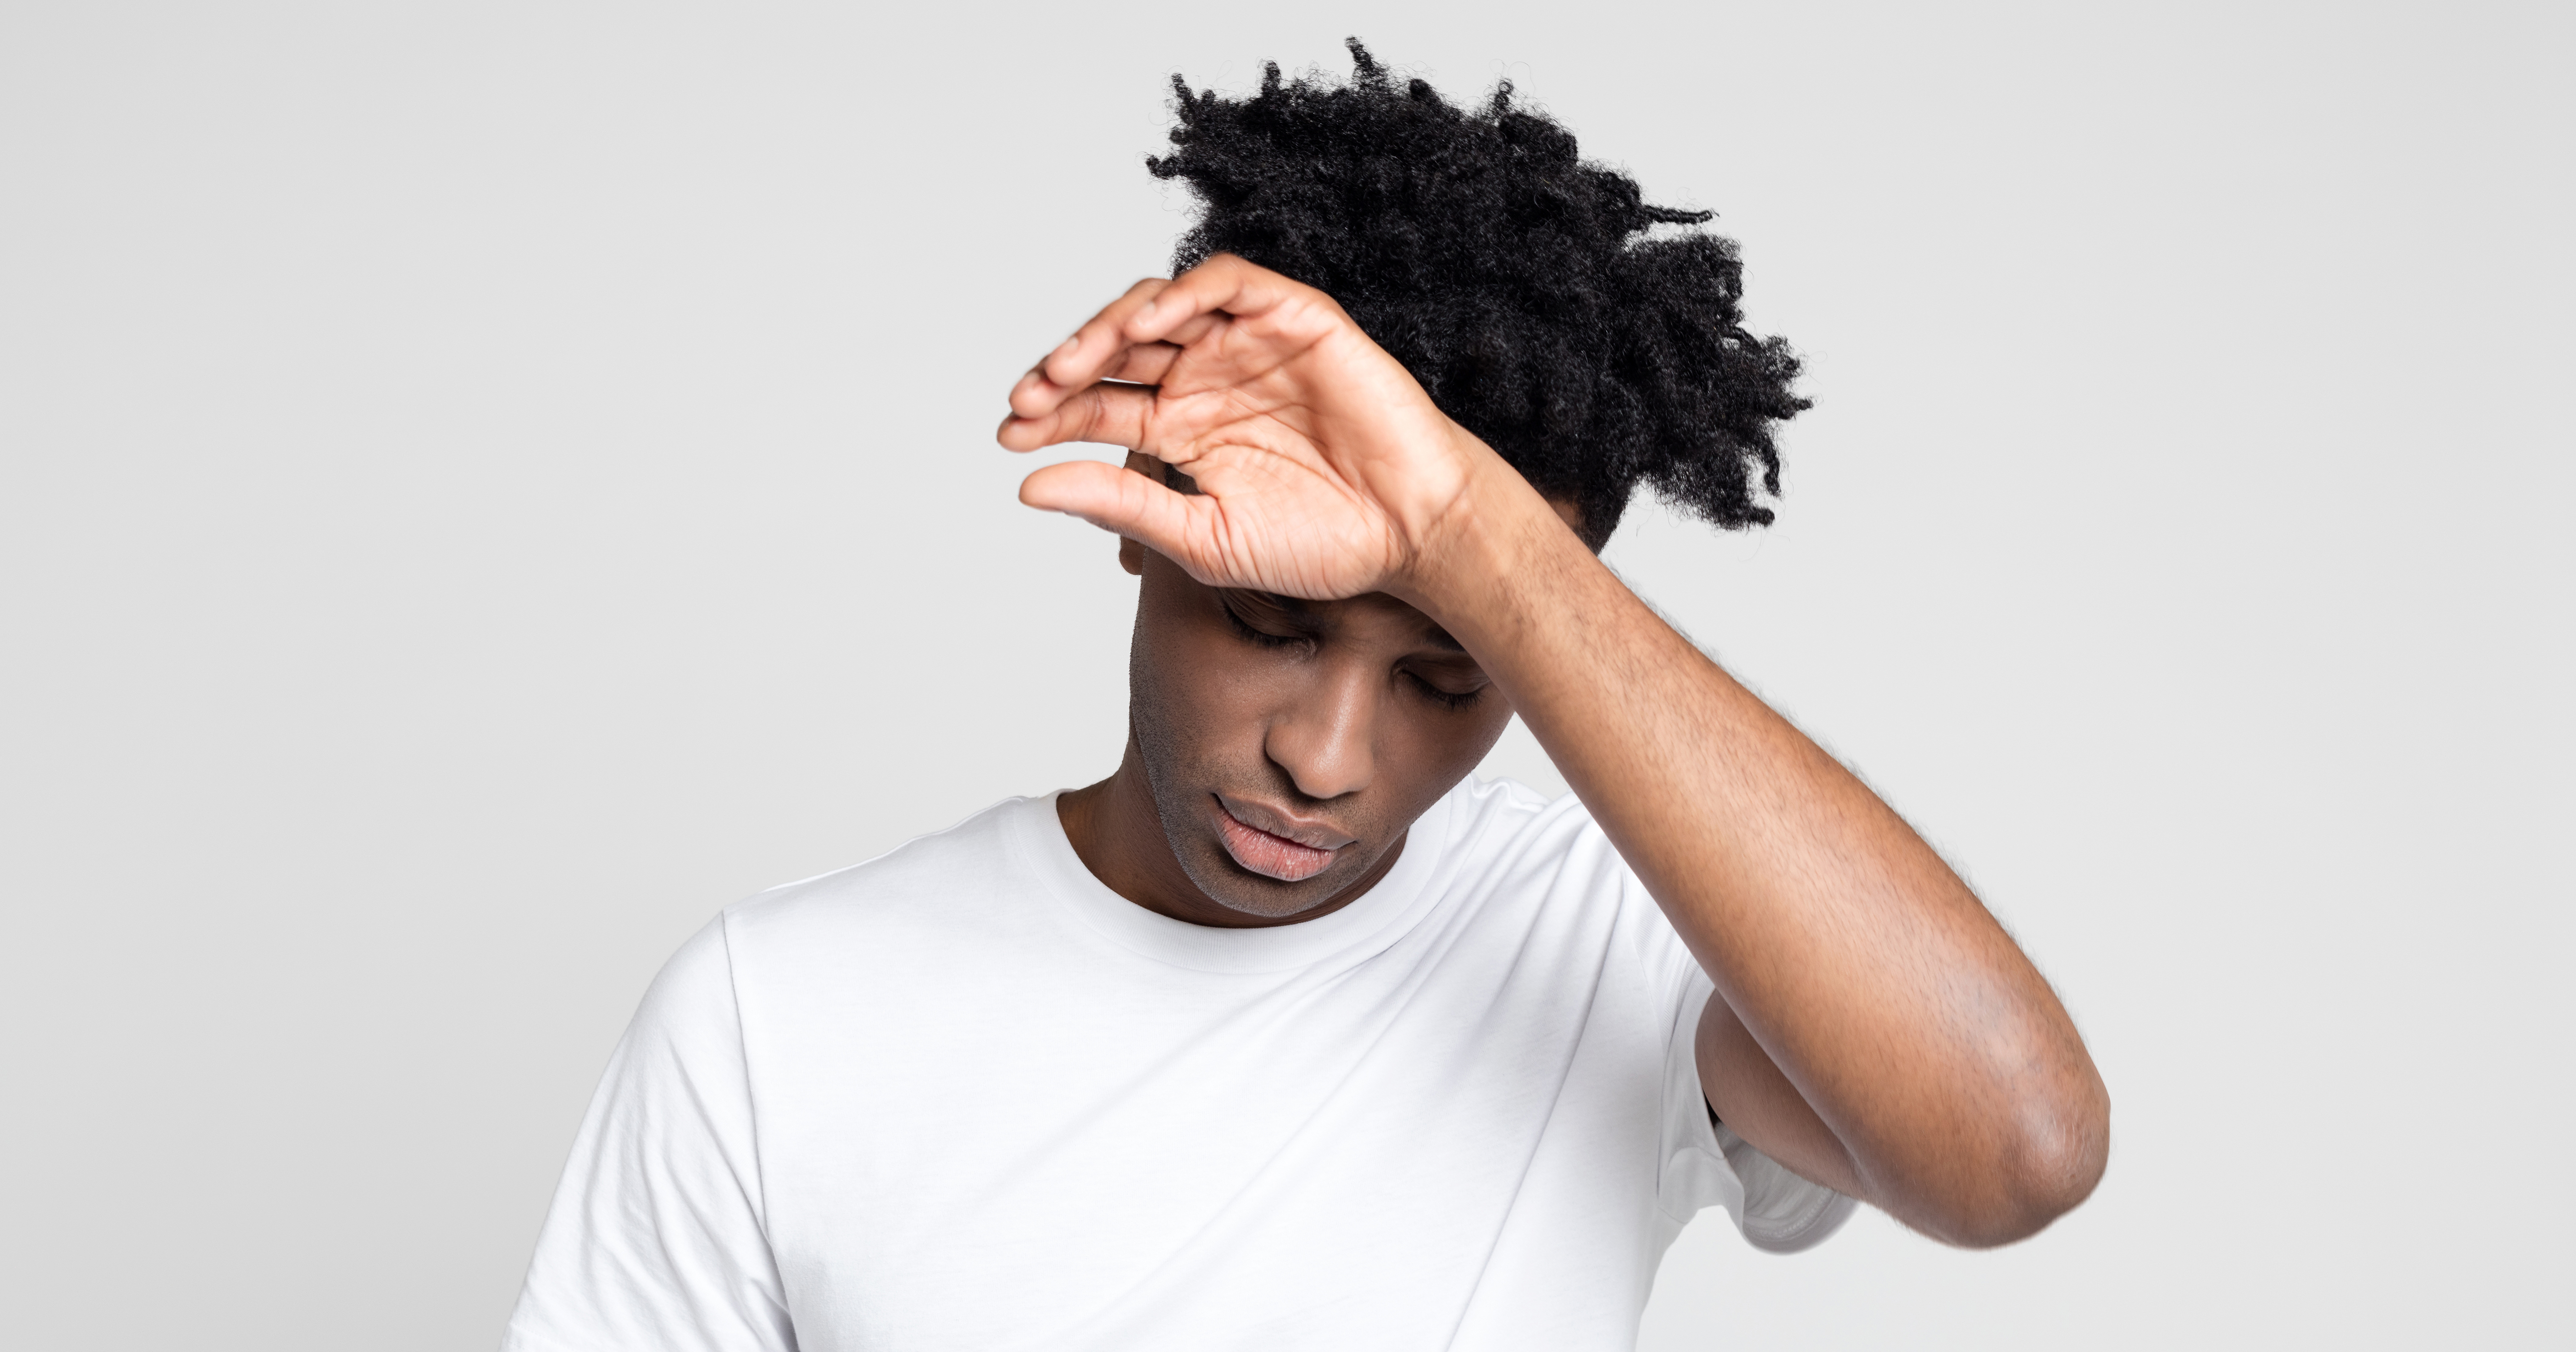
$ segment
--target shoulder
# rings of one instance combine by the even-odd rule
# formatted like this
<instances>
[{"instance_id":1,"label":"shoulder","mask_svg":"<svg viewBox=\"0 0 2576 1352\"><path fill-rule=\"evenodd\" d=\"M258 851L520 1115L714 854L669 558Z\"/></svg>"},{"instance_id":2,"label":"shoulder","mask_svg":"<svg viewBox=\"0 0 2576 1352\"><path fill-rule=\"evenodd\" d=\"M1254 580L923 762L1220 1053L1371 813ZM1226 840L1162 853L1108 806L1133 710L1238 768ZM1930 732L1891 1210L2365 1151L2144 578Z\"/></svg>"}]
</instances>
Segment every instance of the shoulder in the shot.
<instances>
[{"instance_id":1,"label":"shoulder","mask_svg":"<svg viewBox=\"0 0 2576 1352\"><path fill-rule=\"evenodd\" d=\"M1449 852L1459 884L1489 912L1512 897L1564 920L1602 927L1604 932L1623 936L1621 943L1665 987L1681 993L1699 969L1667 917L1577 796L1570 792L1552 798L1510 780L1467 781L1450 798Z\"/></svg>"},{"instance_id":2,"label":"shoulder","mask_svg":"<svg viewBox=\"0 0 2576 1352\"><path fill-rule=\"evenodd\" d=\"M956 971L994 962L1044 939L1063 923L1053 915L1051 860L1038 838L1042 829L1054 829L1052 797L1006 799L944 830L915 838L882 856L836 871L769 889L727 908L720 921L737 998L756 1008L783 999L833 1002L857 998L860 991L906 988L928 971Z\"/></svg>"},{"instance_id":3,"label":"shoulder","mask_svg":"<svg viewBox=\"0 0 2576 1352\"><path fill-rule=\"evenodd\" d=\"M1626 875L1624 864L1576 794L1569 792L1552 798L1510 779L1468 779L1448 797L1448 851L1467 879L1489 885L1514 880L1545 878L1616 886Z\"/></svg>"},{"instance_id":4,"label":"shoulder","mask_svg":"<svg viewBox=\"0 0 2576 1352\"><path fill-rule=\"evenodd\" d=\"M1016 878L1026 873L1023 838L1034 818L1051 811L1051 798L1014 797L998 802L943 830L916 837L883 855L821 875L773 887L726 908L724 926L738 940L768 941L818 933L846 923L889 920L926 909L951 910L956 899L1010 891Z\"/></svg>"}]
</instances>

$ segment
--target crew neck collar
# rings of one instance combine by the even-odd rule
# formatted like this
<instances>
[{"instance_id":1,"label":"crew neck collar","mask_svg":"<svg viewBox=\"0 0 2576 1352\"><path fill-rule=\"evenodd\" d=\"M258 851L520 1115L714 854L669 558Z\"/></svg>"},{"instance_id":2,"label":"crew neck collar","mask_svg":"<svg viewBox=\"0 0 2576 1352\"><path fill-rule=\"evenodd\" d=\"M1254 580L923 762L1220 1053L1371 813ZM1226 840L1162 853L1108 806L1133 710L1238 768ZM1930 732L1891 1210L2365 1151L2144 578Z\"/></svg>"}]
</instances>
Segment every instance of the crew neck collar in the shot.
<instances>
[{"instance_id":1,"label":"crew neck collar","mask_svg":"<svg viewBox=\"0 0 2576 1352\"><path fill-rule=\"evenodd\" d=\"M1116 945L1169 965L1211 972L1252 973L1290 970L1336 959L1349 964L1384 950L1416 922L1437 891L1429 885L1446 850L1455 791L1442 797L1411 826L1398 859L1370 890L1338 910L1314 919L1270 927L1237 929L1198 925L1168 917L1125 899L1098 880L1081 861L1064 832L1056 804L1060 792L1022 800L1013 806L1015 835L1054 893L1089 927Z\"/></svg>"}]
</instances>

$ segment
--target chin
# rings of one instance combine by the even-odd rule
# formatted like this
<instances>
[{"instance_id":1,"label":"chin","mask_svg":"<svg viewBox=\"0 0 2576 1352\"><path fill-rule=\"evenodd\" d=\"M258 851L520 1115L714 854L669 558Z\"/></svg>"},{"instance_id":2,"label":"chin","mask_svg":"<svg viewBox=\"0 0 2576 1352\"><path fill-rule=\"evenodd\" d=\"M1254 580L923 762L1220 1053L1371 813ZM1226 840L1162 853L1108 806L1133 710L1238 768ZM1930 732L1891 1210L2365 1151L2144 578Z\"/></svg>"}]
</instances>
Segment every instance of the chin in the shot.
<instances>
[{"instance_id":1,"label":"chin","mask_svg":"<svg viewBox=\"0 0 2576 1352\"><path fill-rule=\"evenodd\" d=\"M1178 852L1185 872L1203 895L1230 911L1265 919L1285 919L1302 914L1332 900L1341 891L1342 861L1313 878L1293 883L1271 879L1244 869L1215 840L1202 840L1194 850Z\"/></svg>"}]
</instances>

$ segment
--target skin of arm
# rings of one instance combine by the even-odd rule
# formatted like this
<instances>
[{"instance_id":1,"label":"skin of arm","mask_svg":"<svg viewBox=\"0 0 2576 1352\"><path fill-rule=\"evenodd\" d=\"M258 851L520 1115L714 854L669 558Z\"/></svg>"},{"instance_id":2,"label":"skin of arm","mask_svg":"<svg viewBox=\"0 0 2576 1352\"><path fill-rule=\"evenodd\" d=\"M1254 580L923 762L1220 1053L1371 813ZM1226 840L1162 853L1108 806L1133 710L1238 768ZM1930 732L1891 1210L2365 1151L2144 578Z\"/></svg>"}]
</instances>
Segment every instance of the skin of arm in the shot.
<instances>
[{"instance_id":1,"label":"skin of arm","mask_svg":"<svg viewBox=\"0 0 2576 1352\"><path fill-rule=\"evenodd\" d=\"M1741 1135L1800 1172L1874 1203L1936 1237L1970 1246L2004 1243L2033 1233L2091 1192L2107 1153L2107 1095L2080 1039L2051 990L1963 882L1870 789L1657 617L1522 486L1483 475L1399 587L1476 654L1719 987L1698 1032L1697 1053L1711 1104Z\"/></svg>"},{"instance_id":2,"label":"skin of arm","mask_svg":"<svg viewBox=\"0 0 2576 1352\"><path fill-rule=\"evenodd\" d=\"M1694 1046L1707 1096L1730 1127L1780 1162L1949 1243L1986 1247L2027 1237L2090 1195L2108 1156L2108 1096L2079 1035L2048 985L1955 873L1866 786L1653 613L1507 463L1450 419L1322 293L1223 255L1170 282L1149 278L1102 312L1017 385L999 440L1015 451L1075 440L1121 444L1182 468L1201 490L1185 497L1141 475L1093 461L1048 466L1025 481L1023 501L1079 516L1154 547L1204 583L1323 600L1379 591L1419 608L1465 646L1528 725L1716 984Z\"/></svg>"}]
</instances>

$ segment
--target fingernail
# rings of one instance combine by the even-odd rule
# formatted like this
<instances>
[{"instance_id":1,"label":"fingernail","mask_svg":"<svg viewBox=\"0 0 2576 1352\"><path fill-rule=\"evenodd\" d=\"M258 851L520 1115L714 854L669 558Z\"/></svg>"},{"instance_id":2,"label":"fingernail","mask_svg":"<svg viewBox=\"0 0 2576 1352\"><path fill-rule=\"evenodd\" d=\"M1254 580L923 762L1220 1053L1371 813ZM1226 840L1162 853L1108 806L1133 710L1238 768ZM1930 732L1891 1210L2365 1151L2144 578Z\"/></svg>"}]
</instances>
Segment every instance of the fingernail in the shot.
<instances>
[{"instance_id":1,"label":"fingernail","mask_svg":"<svg viewBox=\"0 0 2576 1352\"><path fill-rule=\"evenodd\" d=\"M1159 300L1150 300L1138 311L1138 319L1150 318L1157 311Z\"/></svg>"},{"instance_id":2,"label":"fingernail","mask_svg":"<svg viewBox=\"0 0 2576 1352\"><path fill-rule=\"evenodd\" d=\"M1057 355L1070 353L1078 349L1081 342L1079 333L1068 337L1056 350Z\"/></svg>"}]
</instances>

